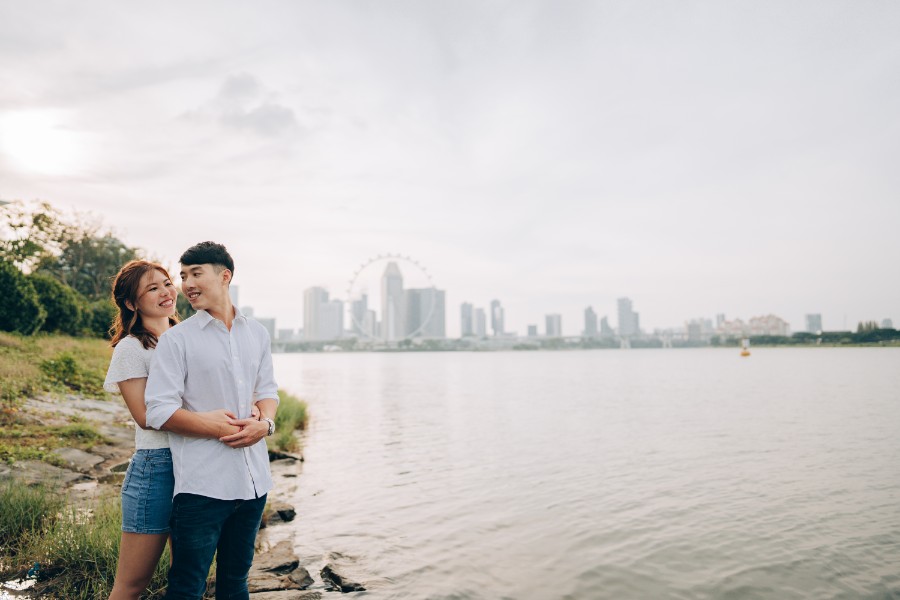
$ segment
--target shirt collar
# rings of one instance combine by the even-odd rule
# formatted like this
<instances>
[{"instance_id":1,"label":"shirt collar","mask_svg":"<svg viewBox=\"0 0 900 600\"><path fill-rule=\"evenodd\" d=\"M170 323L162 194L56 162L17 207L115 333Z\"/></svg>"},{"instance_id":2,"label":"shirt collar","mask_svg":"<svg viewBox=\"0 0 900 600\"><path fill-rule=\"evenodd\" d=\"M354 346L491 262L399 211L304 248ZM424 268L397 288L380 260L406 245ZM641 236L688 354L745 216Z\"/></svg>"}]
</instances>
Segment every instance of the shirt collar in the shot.
<instances>
[{"instance_id":1,"label":"shirt collar","mask_svg":"<svg viewBox=\"0 0 900 600\"><path fill-rule=\"evenodd\" d=\"M218 320L210 314L205 309L201 309L196 312L196 318L198 319L200 327L204 328L212 322ZM243 314L237 306L234 306L235 316L235 321L241 320L242 321L246 321L247 317Z\"/></svg>"}]
</instances>

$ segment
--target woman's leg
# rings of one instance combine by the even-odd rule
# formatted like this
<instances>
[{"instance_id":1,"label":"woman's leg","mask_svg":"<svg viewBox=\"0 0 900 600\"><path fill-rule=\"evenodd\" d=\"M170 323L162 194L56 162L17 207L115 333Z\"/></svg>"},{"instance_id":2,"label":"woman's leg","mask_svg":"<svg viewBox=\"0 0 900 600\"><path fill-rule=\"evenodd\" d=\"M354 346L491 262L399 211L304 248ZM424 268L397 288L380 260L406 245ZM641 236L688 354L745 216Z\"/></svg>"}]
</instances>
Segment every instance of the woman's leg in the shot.
<instances>
[{"instance_id":1,"label":"woman's leg","mask_svg":"<svg viewBox=\"0 0 900 600\"><path fill-rule=\"evenodd\" d=\"M115 581L113 589L110 595L110 600L138 600L150 582L169 537L169 533L155 534L144 534L123 532L122 537Z\"/></svg>"}]
</instances>

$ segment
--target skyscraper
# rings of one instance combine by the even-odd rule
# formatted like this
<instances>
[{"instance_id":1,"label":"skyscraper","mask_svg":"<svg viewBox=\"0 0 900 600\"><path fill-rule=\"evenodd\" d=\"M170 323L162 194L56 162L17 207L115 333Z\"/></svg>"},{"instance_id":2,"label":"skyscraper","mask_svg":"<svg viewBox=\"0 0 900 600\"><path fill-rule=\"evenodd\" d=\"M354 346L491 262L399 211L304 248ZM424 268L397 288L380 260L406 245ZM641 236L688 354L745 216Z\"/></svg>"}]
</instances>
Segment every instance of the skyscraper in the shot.
<instances>
[{"instance_id":1,"label":"skyscraper","mask_svg":"<svg viewBox=\"0 0 900 600\"><path fill-rule=\"evenodd\" d=\"M483 338L487 336L486 321L486 314L484 308L476 308L474 312L474 321L473 325L474 331L474 335L479 338Z\"/></svg>"},{"instance_id":2,"label":"skyscraper","mask_svg":"<svg viewBox=\"0 0 900 600\"><path fill-rule=\"evenodd\" d=\"M561 314L550 314L546 316L546 333L547 337L562 337L561 322Z\"/></svg>"},{"instance_id":3,"label":"skyscraper","mask_svg":"<svg viewBox=\"0 0 900 600\"><path fill-rule=\"evenodd\" d=\"M504 311L499 300L492 300L491 305L491 324L493 335L496 336L502 335L505 331L504 326Z\"/></svg>"},{"instance_id":4,"label":"skyscraper","mask_svg":"<svg viewBox=\"0 0 900 600\"><path fill-rule=\"evenodd\" d=\"M606 338L610 338L614 337L615 333L612 327L609 325L608 318L605 316L601 318L600 325L600 333L601 337Z\"/></svg>"},{"instance_id":5,"label":"skyscraper","mask_svg":"<svg viewBox=\"0 0 900 600\"><path fill-rule=\"evenodd\" d=\"M640 333L639 322L639 314L632 309L632 302L628 297L618 298L618 333L621 338L626 338L638 335Z\"/></svg>"},{"instance_id":6,"label":"skyscraper","mask_svg":"<svg viewBox=\"0 0 900 600\"><path fill-rule=\"evenodd\" d=\"M445 292L434 288L406 289L404 302L406 321L404 335L408 336L428 338L446 338L445 325Z\"/></svg>"},{"instance_id":7,"label":"skyscraper","mask_svg":"<svg viewBox=\"0 0 900 600\"><path fill-rule=\"evenodd\" d=\"M366 337L372 337L375 335L374 322L370 314L374 312L368 309L368 296L364 293L360 299L352 301L351 306L351 330L354 335Z\"/></svg>"},{"instance_id":8,"label":"skyscraper","mask_svg":"<svg viewBox=\"0 0 900 600\"><path fill-rule=\"evenodd\" d=\"M588 306L584 312L584 317L585 323L583 335L586 337L596 337L598 333L598 326L597 315L592 307Z\"/></svg>"},{"instance_id":9,"label":"skyscraper","mask_svg":"<svg viewBox=\"0 0 900 600\"><path fill-rule=\"evenodd\" d=\"M823 331L821 314L808 314L805 316L806 324L806 331L810 333L819 333Z\"/></svg>"},{"instance_id":10,"label":"skyscraper","mask_svg":"<svg viewBox=\"0 0 900 600\"><path fill-rule=\"evenodd\" d=\"M382 310L381 328L382 338L386 341L397 341L403 339L405 326L404 309L403 277L396 262L390 261L386 267L381 280Z\"/></svg>"},{"instance_id":11,"label":"skyscraper","mask_svg":"<svg viewBox=\"0 0 900 600\"><path fill-rule=\"evenodd\" d=\"M318 340L322 339L320 329L320 325L323 306L328 302L329 294L324 288L318 287L312 287L304 290L304 313L303 326L305 339L310 340Z\"/></svg>"},{"instance_id":12,"label":"skyscraper","mask_svg":"<svg viewBox=\"0 0 900 600\"><path fill-rule=\"evenodd\" d=\"M474 335L473 310L473 305L470 303L462 303L460 311L461 337L465 337Z\"/></svg>"}]
</instances>

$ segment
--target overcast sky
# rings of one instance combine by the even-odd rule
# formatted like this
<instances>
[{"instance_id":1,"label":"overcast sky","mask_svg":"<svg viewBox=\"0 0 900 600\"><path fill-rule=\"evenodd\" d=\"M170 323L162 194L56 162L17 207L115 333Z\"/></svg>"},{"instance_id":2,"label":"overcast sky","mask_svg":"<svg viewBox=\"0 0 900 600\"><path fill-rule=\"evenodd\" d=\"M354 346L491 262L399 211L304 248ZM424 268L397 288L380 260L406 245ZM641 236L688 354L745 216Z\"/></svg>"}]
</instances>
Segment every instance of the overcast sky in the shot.
<instances>
[{"instance_id":1,"label":"overcast sky","mask_svg":"<svg viewBox=\"0 0 900 600\"><path fill-rule=\"evenodd\" d=\"M241 301L286 327L302 326L302 290L320 284L340 298L359 264L380 253L405 253L427 266L436 286L447 290L448 332L459 333L459 302L485 306L496 297L506 306L508 328L522 333L549 313L561 313L565 335L581 332L583 307L591 305L615 325L615 298L631 296L645 329L679 325L691 317L779 315L801 330L805 313L822 312L825 329L854 328L858 320L900 318L900 160L900 4L894 0L697 2L420 1L82 2L0 1L0 199L46 199L61 208L93 211L127 243L173 263L190 244L210 238L225 243L234 255Z\"/></svg>"}]
</instances>

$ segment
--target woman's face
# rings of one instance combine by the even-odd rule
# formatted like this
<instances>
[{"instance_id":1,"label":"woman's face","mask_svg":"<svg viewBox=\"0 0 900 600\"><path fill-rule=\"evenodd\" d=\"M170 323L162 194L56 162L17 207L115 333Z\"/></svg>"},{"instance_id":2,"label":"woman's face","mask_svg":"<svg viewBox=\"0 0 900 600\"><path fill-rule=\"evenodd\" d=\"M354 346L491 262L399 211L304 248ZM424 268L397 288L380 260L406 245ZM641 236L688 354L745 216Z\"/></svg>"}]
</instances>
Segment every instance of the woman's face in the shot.
<instances>
[{"instance_id":1,"label":"woman's face","mask_svg":"<svg viewBox=\"0 0 900 600\"><path fill-rule=\"evenodd\" d=\"M143 275L139 286L136 310L143 318L171 317L176 311L177 289L164 273L156 269L152 269Z\"/></svg>"}]
</instances>

